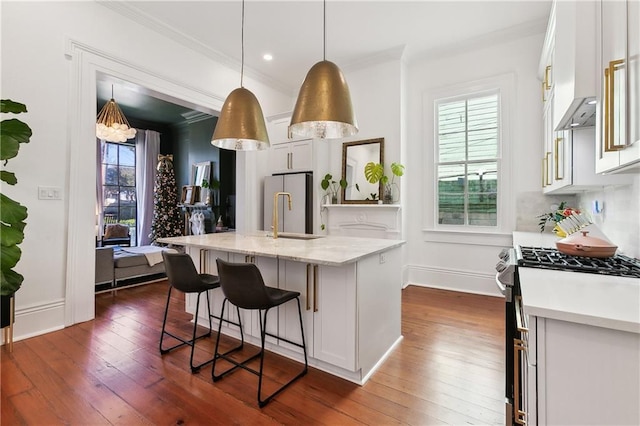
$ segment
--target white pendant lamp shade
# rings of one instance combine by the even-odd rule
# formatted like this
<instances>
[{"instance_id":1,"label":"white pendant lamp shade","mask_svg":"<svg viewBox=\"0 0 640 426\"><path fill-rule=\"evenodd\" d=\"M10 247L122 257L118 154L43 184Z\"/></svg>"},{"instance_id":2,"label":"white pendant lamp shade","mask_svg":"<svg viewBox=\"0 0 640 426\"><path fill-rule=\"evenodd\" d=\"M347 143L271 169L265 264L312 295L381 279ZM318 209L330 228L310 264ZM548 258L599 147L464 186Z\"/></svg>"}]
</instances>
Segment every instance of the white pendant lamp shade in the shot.
<instances>
[{"instance_id":1,"label":"white pendant lamp shade","mask_svg":"<svg viewBox=\"0 0 640 426\"><path fill-rule=\"evenodd\" d=\"M124 142L134 137L137 129L131 128L127 120L112 97L104 106L98 115L96 126L96 137L111 142Z\"/></svg>"},{"instance_id":2,"label":"white pendant lamp shade","mask_svg":"<svg viewBox=\"0 0 640 426\"><path fill-rule=\"evenodd\" d=\"M297 136L317 138L341 138L355 135L358 131L357 122L353 110L349 88L343 74L335 63L324 60L315 64L309 71L301 87L293 113L289 129L290 134Z\"/></svg>"},{"instance_id":3,"label":"white pendant lamp shade","mask_svg":"<svg viewBox=\"0 0 640 426\"><path fill-rule=\"evenodd\" d=\"M234 150L259 150L268 149L270 145L262 110L258 101L254 94L242 86L232 91L226 99L224 103L211 141L212 145L225 149Z\"/></svg>"}]
</instances>

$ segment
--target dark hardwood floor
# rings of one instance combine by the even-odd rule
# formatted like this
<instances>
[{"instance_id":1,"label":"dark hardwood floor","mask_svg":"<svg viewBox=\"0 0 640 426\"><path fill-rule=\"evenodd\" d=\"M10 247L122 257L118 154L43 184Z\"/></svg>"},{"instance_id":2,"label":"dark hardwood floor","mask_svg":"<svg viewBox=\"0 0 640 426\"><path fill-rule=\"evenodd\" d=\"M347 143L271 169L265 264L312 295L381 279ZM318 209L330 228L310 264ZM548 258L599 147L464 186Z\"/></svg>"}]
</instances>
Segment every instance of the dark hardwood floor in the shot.
<instances>
[{"instance_id":1,"label":"dark hardwood floor","mask_svg":"<svg viewBox=\"0 0 640 426\"><path fill-rule=\"evenodd\" d=\"M1 425L198 424L324 424L329 425L378 424L504 424L503 384L504 306L503 299L410 286L402 292L402 342L370 380L362 387L314 369L279 395L262 410L256 406L257 377L242 370L214 384L211 380L211 366L206 366L197 374L191 374L188 365L189 347L161 356L157 350L168 283L162 282L117 291L117 296L102 294L96 296L96 319L41 336L16 342L12 354L4 346L1 351ZM299 364L272 354L265 360L269 377L265 384L267 388L285 380ZM187 334L191 327L181 297L173 297L171 325ZM215 340L211 338L198 341L197 360L204 360L212 353ZM225 345L234 341L225 338Z\"/></svg>"}]
</instances>

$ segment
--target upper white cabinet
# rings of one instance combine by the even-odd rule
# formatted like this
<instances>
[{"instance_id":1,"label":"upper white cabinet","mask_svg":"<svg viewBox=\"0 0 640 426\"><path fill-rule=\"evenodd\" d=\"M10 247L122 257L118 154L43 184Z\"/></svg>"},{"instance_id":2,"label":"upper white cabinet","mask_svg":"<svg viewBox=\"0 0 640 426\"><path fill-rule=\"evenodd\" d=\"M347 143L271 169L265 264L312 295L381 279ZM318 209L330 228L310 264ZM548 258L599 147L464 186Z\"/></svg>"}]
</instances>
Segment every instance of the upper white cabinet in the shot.
<instances>
[{"instance_id":1,"label":"upper white cabinet","mask_svg":"<svg viewBox=\"0 0 640 426\"><path fill-rule=\"evenodd\" d=\"M270 171L273 173L287 173L313 170L313 152L312 139L289 139L288 127L291 119L289 112L271 117L267 118L268 128L271 145L269 156Z\"/></svg>"},{"instance_id":2,"label":"upper white cabinet","mask_svg":"<svg viewBox=\"0 0 640 426\"><path fill-rule=\"evenodd\" d=\"M597 122L596 170L600 173L636 171L640 166L640 65L640 5L635 0L619 1L604 1L599 2L597 6L597 53L598 77L596 82L598 99Z\"/></svg>"}]
</instances>

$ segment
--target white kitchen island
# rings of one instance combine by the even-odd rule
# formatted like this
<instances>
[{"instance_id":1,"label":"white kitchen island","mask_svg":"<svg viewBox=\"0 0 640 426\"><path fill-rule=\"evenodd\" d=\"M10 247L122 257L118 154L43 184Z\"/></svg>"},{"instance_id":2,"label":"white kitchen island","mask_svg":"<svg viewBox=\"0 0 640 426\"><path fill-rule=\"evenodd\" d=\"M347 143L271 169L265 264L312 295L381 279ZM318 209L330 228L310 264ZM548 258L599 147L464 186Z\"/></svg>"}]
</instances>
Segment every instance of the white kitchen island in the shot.
<instances>
[{"instance_id":1,"label":"white kitchen island","mask_svg":"<svg viewBox=\"0 0 640 426\"><path fill-rule=\"evenodd\" d=\"M314 236L281 233L278 239L263 231L243 234L234 232L164 238L158 241L184 247L201 271L217 275L216 258L234 262L251 262L258 265L266 285L300 292L305 336L310 365L358 384L364 384L376 368L401 339L401 298L402 280L400 247L405 241L331 236ZM297 307L293 304L287 304L269 312L266 329L294 341L300 341ZM241 311L245 340L260 345L260 332L256 312ZM266 349L300 361L303 360L301 349L267 337ZM219 314L224 297L220 288L211 292L211 312ZM239 338L238 329L223 323L223 333ZM186 310L194 314L196 298L187 295ZM224 315L235 321L235 310L229 309ZM208 324L206 315L197 319L201 325ZM203 314L207 311L201 307L199 312Z\"/></svg>"},{"instance_id":2,"label":"white kitchen island","mask_svg":"<svg viewBox=\"0 0 640 426\"><path fill-rule=\"evenodd\" d=\"M528 346L528 398L529 424L599 424L640 424L640 321L640 279L617 277L590 273L519 267L519 274L524 310L529 319ZM545 247L554 247L558 238L550 234L524 233L515 232L514 245Z\"/></svg>"}]
</instances>

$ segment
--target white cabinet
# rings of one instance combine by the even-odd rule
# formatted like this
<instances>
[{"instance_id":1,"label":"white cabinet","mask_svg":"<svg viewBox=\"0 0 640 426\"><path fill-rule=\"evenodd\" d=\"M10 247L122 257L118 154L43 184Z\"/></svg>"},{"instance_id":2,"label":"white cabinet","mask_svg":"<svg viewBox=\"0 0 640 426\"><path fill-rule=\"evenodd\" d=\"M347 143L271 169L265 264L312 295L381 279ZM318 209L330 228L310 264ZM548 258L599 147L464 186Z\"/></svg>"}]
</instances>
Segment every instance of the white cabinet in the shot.
<instances>
[{"instance_id":1,"label":"white cabinet","mask_svg":"<svg viewBox=\"0 0 640 426\"><path fill-rule=\"evenodd\" d=\"M269 156L270 166L270 170L274 173L310 171L313 169L313 147L311 138L304 140L275 144L270 149Z\"/></svg>"},{"instance_id":2,"label":"white cabinet","mask_svg":"<svg viewBox=\"0 0 640 426\"><path fill-rule=\"evenodd\" d=\"M291 114L288 112L267 118L271 147L269 153L269 161L271 173L281 173L305 171L313 171L313 148L311 139L290 138L288 127L290 122Z\"/></svg>"},{"instance_id":3,"label":"white cabinet","mask_svg":"<svg viewBox=\"0 0 640 426\"><path fill-rule=\"evenodd\" d=\"M640 424L640 409L638 405L640 398L640 334L532 316L529 321L529 378L528 395L529 424Z\"/></svg>"},{"instance_id":4,"label":"white cabinet","mask_svg":"<svg viewBox=\"0 0 640 426\"><path fill-rule=\"evenodd\" d=\"M281 288L301 292L301 304L308 355L320 361L352 371L357 370L356 359L356 264L335 267L289 261L285 261L280 263ZM280 309L280 331L285 338L294 341L301 341L297 305L290 303ZM282 341L282 345L296 351L302 350Z\"/></svg>"},{"instance_id":5,"label":"white cabinet","mask_svg":"<svg viewBox=\"0 0 640 426\"><path fill-rule=\"evenodd\" d=\"M597 14L597 62L598 66L597 91L598 96L597 125L596 172L636 171L640 166L640 155L639 108L640 98L639 82L640 78L639 57L640 31L639 27L640 13L638 2L633 0L621 1L611 1L601 0L598 5Z\"/></svg>"}]
</instances>

